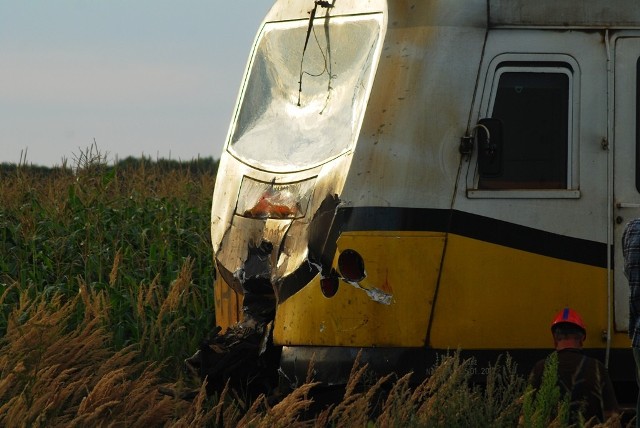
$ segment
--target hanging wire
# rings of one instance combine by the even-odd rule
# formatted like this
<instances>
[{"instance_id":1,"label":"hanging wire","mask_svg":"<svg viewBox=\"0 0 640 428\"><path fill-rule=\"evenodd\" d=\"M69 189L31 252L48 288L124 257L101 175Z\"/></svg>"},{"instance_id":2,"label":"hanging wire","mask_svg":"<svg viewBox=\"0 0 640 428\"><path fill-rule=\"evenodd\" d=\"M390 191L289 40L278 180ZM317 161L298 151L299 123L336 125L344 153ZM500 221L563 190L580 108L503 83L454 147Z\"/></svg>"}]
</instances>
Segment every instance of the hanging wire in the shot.
<instances>
[{"instance_id":1,"label":"hanging wire","mask_svg":"<svg viewBox=\"0 0 640 428\"><path fill-rule=\"evenodd\" d=\"M334 6L327 1L316 0L314 2L314 6L310 13L310 16L300 63L299 84L299 89L297 106L301 105L302 82L304 73L313 77L319 77L326 72L329 74L329 80L332 77L327 68L327 58L321 47L314 28L313 25L318 6L329 9ZM324 68L319 74L314 74L304 71L303 68L304 58L312 30L317 44L323 57L324 63Z\"/></svg>"}]
</instances>

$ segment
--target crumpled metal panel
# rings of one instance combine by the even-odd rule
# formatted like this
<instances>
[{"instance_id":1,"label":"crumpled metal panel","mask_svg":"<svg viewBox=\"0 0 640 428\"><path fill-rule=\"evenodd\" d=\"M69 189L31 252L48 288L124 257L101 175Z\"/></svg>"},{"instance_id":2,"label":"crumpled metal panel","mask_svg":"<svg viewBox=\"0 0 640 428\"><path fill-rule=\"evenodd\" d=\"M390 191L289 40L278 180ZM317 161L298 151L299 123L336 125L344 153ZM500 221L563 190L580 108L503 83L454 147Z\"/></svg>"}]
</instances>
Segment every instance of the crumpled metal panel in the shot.
<instances>
[{"instance_id":1,"label":"crumpled metal panel","mask_svg":"<svg viewBox=\"0 0 640 428\"><path fill-rule=\"evenodd\" d=\"M314 195L305 216L300 218L290 219L253 218L241 216L229 210L225 211L228 218L224 219L214 214L212 224L212 236L214 240L214 254L219 272L226 283L239 293L244 294L248 291L261 291L251 288L260 286L255 284L255 280L261 280L264 286L272 287L278 301L282 301L297 292L315 276L323 270L323 265L330 266L336 246L327 240L328 234L333 224L335 213L340 201L337 196L341 191L351 157L347 155L313 172L319 173L315 179ZM222 201L214 201L214 213L218 205ZM246 285L248 281L254 281L250 287Z\"/></svg>"},{"instance_id":2,"label":"crumpled metal panel","mask_svg":"<svg viewBox=\"0 0 640 428\"><path fill-rule=\"evenodd\" d=\"M305 286L313 277L330 269L335 247L327 238L331 228L364 114L384 35L384 15L380 13L340 17L336 7L329 17L310 21L306 13L296 21L266 23L258 37L230 131L228 151L222 155L212 207L212 240L218 272L227 284L244 297L243 312L270 319L269 307L251 303L258 300L281 302Z\"/></svg>"}]
</instances>

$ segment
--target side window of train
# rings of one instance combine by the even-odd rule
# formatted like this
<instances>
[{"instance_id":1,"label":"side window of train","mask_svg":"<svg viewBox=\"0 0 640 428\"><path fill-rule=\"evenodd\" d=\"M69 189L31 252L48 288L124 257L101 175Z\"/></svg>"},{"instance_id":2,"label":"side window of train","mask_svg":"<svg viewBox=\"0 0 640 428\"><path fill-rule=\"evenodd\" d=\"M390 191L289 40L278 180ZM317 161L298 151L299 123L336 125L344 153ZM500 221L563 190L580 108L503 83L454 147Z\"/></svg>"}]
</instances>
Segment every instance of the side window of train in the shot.
<instances>
[{"instance_id":1,"label":"side window of train","mask_svg":"<svg viewBox=\"0 0 640 428\"><path fill-rule=\"evenodd\" d=\"M482 111L478 133L476 189L481 191L528 190L566 190L572 188L572 159L574 87L574 74L571 66L558 61L536 62L520 62L510 61L497 64L487 82L490 90ZM487 130L490 137L487 142Z\"/></svg>"}]
</instances>

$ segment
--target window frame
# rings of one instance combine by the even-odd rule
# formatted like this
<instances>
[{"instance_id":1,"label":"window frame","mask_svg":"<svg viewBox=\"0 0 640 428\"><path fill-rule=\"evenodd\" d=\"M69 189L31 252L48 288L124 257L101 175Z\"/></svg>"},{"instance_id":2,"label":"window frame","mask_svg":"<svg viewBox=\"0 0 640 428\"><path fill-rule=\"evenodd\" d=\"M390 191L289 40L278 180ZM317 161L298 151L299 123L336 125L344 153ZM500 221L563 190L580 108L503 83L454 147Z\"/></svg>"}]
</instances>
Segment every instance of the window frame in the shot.
<instances>
[{"instance_id":1,"label":"window frame","mask_svg":"<svg viewBox=\"0 0 640 428\"><path fill-rule=\"evenodd\" d=\"M578 132L579 104L579 68L577 62L571 56L560 54L502 54L495 57L489 65L486 75L480 107L477 119L491 117L497 94L500 78L505 73L556 73L566 75L568 79L567 146L567 187L559 189L478 189L480 177L478 169L477 149L475 149L469 166L473 170L472 181L467 183L467 198L513 198L574 199L580 197L578 164L579 158Z\"/></svg>"}]
</instances>

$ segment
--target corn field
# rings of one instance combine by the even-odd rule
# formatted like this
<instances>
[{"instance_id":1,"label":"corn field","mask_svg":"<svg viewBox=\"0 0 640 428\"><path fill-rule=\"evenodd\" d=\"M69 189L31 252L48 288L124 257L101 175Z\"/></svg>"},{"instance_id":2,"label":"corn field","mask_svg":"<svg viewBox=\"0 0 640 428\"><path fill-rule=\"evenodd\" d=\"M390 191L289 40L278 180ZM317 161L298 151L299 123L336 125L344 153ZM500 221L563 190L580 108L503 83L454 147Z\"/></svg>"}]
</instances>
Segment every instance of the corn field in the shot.
<instances>
[{"instance_id":1,"label":"corn field","mask_svg":"<svg viewBox=\"0 0 640 428\"><path fill-rule=\"evenodd\" d=\"M308 411L317 384L310 375L304 384L275 404L263 396L251 401L226 388L219 396L207 396L203 385L184 371L183 362L214 327L213 292L214 271L209 231L211 197L215 183L216 161L204 159L184 163L129 159L110 166L101 154L89 149L76 157L73 165L47 169L18 165L2 165L0 172L0 426L16 427L157 426L281 427L304 426L420 427L443 426L565 426L561 403L548 401L555 391L533 396L508 355L491 368L486 387L470 385L470 360L462 361L456 352L442 358L430 377L419 385L410 385L408 376L373 379L367 376L367 367L356 361L342 400L311 415ZM161 387L179 390L196 389L200 393L188 402L159 393Z\"/></svg>"}]
</instances>

